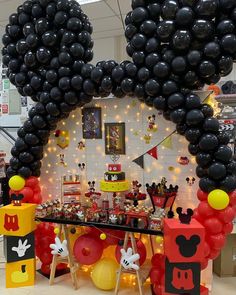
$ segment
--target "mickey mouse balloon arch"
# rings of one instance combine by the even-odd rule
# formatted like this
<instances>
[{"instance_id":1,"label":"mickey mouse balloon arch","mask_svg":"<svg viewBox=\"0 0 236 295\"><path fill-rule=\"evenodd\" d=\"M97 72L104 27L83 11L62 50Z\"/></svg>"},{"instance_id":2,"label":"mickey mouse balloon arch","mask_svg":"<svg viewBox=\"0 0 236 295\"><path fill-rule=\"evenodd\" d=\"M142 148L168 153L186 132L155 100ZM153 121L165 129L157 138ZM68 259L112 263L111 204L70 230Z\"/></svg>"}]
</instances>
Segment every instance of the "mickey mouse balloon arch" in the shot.
<instances>
[{"instance_id":1,"label":"mickey mouse balloon arch","mask_svg":"<svg viewBox=\"0 0 236 295\"><path fill-rule=\"evenodd\" d=\"M229 139L227 135L219 132L219 121L213 117L213 109L208 105L202 104L199 97L191 91L202 88L204 84L217 83L221 77L230 73L236 60L236 0L132 0L132 11L128 13L125 20L126 26L125 35L128 42L126 51L132 60L119 63L113 60L101 61L95 66L89 63L93 57L93 42L91 35L93 30L88 18L75 0L28 0L17 8L17 12L10 15L2 41L4 45L2 62L8 69L7 74L10 80L17 88L20 95L29 96L37 103L29 112L29 117L18 131L18 137L11 151L12 155L7 173L10 178L11 189L19 190L23 188L27 179L40 176L41 159L43 158L43 147L47 144L50 133L61 119L68 117L71 111L92 101L93 97L104 97L112 93L116 97L135 96L147 105L163 111L164 118L175 123L178 133L185 136L189 143L188 147L191 154L196 156L197 167L196 172L200 179L198 197L201 202L195 212L195 217L204 224L209 234L206 239L211 250L205 258L212 258L224 244L225 234L232 231L232 221L235 216L236 194L236 163L232 158L231 149L227 146Z\"/></svg>"}]
</instances>

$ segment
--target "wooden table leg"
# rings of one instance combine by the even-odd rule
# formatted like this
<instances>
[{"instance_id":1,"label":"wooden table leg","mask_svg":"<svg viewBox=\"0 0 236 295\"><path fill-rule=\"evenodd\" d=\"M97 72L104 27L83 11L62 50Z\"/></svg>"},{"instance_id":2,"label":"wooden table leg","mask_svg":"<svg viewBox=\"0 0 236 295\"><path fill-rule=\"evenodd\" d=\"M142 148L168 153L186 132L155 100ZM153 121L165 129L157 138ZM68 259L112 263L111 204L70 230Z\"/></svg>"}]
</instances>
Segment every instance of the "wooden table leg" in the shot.
<instances>
[{"instance_id":1,"label":"wooden table leg","mask_svg":"<svg viewBox=\"0 0 236 295\"><path fill-rule=\"evenodd\" d=\"M57 255L53 255L53 258L51 266L50 274L49 285L53 285L54 283L55 276L57 263L58 258Z\"/></svg>"},{"instance_id":2,"label":"wooden table leg","mask_svg":"<svg viewBox=\"0 0 236 295\"><path fill-rule=\"evenodd\" d=\"M57 255L53 255L53 257L51 265L50 275L49 284L52 285L54 284L55 275L56 271L56 267L58 262L58 257ZM59 228L59 237L61 236L62 230L62 225L60 225Z\"/></svg>"},{"instance_id":3,"label":"wooden table leg","mask_svg":"<svg viewBox=\"0 0 236 295\"><path fill-rule=\"evenodd\" d=\"M117 295L119 291L120 283L121 276L122 272L122 265L120 264L119 270L117 274L117 279L115 291L115 295ZM126 250L128 244L129 236L129 232L126 232L125 235L124 243L123 248Z\"/></svg>"},{"instance_id":4,"label":"wooden table leg","mask_svg":"<svg viewBox=\"0 0 236 295\"><path fill-rule=\"evenodd\" d=\"M58 237L61 239L63 238L62 235L63 232L64 234L64 238L67 242L68 253L68 257L63 259L57 255L53 255L53 258L51 266L50 277L49 284L52 285L53 285L55 277L56 269L58 263L67 263L69 264L70 272L72 280L73 285L75 290L79 289L78 288L77 269L77 267L74 261L73 254L70 245L69 238L69 234L68 230L67 225L61 225L60 224Z\"/></svg>"},{"instance_id":5,"label":"wooden table leg","mask_svg":"<svg viewBox=\"0 0 236 295\"><path fill-rule=\"evenodd\" d=\"M150 245L151 245L152 257L155 253L154 246L153 244L153 240L151 235L149 235Z\"/></svg>"},{"instance_id":6,"label":"wooden table leg","mask_svg":"<svg viewBox=\"0 0 236 295\"><path fill-rule=\"evenodd\" d=\"M142 280L140 275L140 271L138 270L136 270L137 282L138 282L139 292L140 295L143 295L142 284ZM133 254L137 253L137 247L135 238L133 233L130 233L131 241L132 248L133 252ZM136 264L139 265L139 261L137 261Z\"/></svg>"},{"instance_id":7,"label":"wooden table leg","mask_svg":"<svg viewBox=\"0 0 236 295\"><path fill-rule=\"evenodd\" d=\"M67 225L63 225L63 227L65 238L67 242L68 254L68 262L70 270L72 280L74 287L75 290L79 289L78 288L77 270L77 268L75 264L72 251L70 246L69 235Z\"/></svg>"}]
</instances>

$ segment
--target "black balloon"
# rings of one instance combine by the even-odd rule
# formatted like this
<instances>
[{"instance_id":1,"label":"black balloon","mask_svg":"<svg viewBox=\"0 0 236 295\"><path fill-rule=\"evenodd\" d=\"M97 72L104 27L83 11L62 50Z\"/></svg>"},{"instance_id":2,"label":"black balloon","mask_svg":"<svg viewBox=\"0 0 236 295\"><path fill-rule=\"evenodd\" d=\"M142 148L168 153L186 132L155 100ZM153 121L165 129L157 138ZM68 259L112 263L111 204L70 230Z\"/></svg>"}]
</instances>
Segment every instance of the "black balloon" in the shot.
<instances>
[{"instance_id":1,"label":"black balloon","mask_svg":"<svg viewBox=\"0 0 236 295\"><path fill-rule=\"evenodd\" d=\"M203 125L203 129L208 132L213 132L217 133L219 130L219 121L215 118L206 118L204 121Z\"/></svg>"},{"instance_id":2,"label":"black balloon","mask_svg":"<svg viewBox=\"0 0 236 295\"><path fill-rule=\"evenodd\" d=\"M203 135L202 136L199 142L199 146L202 151L208 151L216 149L218 146L218 139L216 135L211 133L207 133Z\"/></svg>"},{"instance_id":3,"label":"black balloon","mask_svg":"<svg viewBox=\"0 0 236 295\"><path fill-rule=\"evenodd\" d=\"M109 96L111 92L116 97L135 96L148 105L162 111L165 119L174 121L178 133L184 135L189 142L188 148L191 155L197 155L198 167L196 171L198 176L202 178L200 182L201 189L208 192L217 187L221 187L227 191L234 189L232 174L235 170L235 164L232 160L232 153L225 144L229 141L227 133L219 133L219 123L213 116L213 109L208 105L202 105L199 95L192 93L206 84L217 83L221 77L230 73L236 60L236 34L235 29L236 9L234 0L170 0L154 1L132 0L132 10L125 18L126 28L125 35L128 41L127 52L133 61L125 61L118 64L115 60L101 61L95 66L87 63L93 58L92 26L77 2L73 0L50 1L46 0L25 1L10 18L3 39L2 62L8 67L7 76L16 87L20 95L30 96L37 104L29 112L29 118L18 131L18 138L12 150L13 159L7 175L19 174L26 178L32 175L39 176L43 154L43 146L47 143L50 131L54 129L59 121L68 117L71 111L91 101L93 96L100 97Z\"/></svg>"},{"instance_id":4,"label":"black balloon","mask_svg":"<svg viewBox=\"0 0 236 295\"><path fill-rule=\"evenodd\" d=\"M200 189L206 192L209 192L217 188L217 183L213 180L211 180L211 179L207 177L204 177L200 179L199 184Z\"/></svg>"},{"instance_id":5,"label":"black balloon","mask_svg":"<svg viewBox=\"0 0 236 295\"><path fill-rule=\"evenodd\" d=\"M203 122L204 118L204 116L202 112L200 110L196 109L193 109L189 111L186 116L186 123L190 126L196 126Z\"/></svg>"},{"instance_id":6,"label":"black balloon","mask_svg":"<svg viewBox=\"0 0 236 295\"><path fill-rule=\"evenodd\" d=\"M185 137L189 142L195 144L193 143L197 143L202 133L202 130L198 128L190 128L186 130L185 133Z\"/></svg>"},{"instance_id":7,"label":"black balloon","mask_svg":"<svg viewBox=\"0 0 236 295\"><path fill-rule=\"evenodd\" d=\"M214 155L216 159L224 163L229 163L230 160L232 156L232 151L230 147L225 145L220 145Z\"/></svg>"},{"instance_id":8,"label":"black balloon","mask_svg":"<svg viewBox=\"0 0 236 295\"><path fill-rule=\"evenodd\" d=\"M211 179L216 180L221 180L225 178L226 177L226 173L227 173L225 165L221 163L217 162L216 162L212 164L211 164L208 169L208 174Z\"/></svg>"}]
</instances>

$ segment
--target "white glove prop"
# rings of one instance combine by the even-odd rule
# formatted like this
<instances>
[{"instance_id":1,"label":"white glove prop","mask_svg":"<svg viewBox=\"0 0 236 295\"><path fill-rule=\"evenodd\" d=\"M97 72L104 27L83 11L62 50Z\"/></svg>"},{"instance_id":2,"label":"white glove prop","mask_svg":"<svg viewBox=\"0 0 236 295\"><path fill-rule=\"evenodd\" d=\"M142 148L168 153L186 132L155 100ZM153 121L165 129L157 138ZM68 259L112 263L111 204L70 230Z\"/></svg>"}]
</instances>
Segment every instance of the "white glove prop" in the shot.
<instances>
[{"instance_id":1,"label":"white glove prop","mask_svg":"<svg viewBox=\"0 0 236 295\"><path fill-rule=\"evenodd\" d=\"M118 218L117 217L116 215L112 214L111 214L109 218L111 222L111 223L115 224L116 223Z\"/></svg>"},{"instance_id":2,"label":"white glove prop","mask_svg":"<svg viewBox=\"0 0 236 295\"><path fill-rule=\"evenodd\" d=\"M18 255L18 257L22 257L26 255L25 254L26 250L30 248L31 246L29 243L27 246L28 240L26 239L23 244L21 239L19 239L18 243L18 247L12 247L12 251L16 252Z\"/></svg>"},{"instance_id":3,"label":"white glove prop","mask_svg":"<svg viewBox=\"0 0 236 295\"><path fill-rule=\"evenodd\" d=\"M62 257L66 257L68 256L67 241L65 240L63 240L62 244L60 240L57 236L55 239L55 244L50 244L50 248L52 249L51 254L56 255L58 255Z\"/></svg>"},{"instance_id":4,"label":"white glove prop","mask_svg":"<svg viewBox=\"0 0 236 295\"><path fill-rule=\"evenodd\" d=\"M81 220L85 219L84 218L84 214L83 211L79 211L77 214L77 217Z\"/></svg>"},{"instance_id":5,"label":"white glove prop","mask_svg":"<svg viewBox=\"0 0 236 295\"><path fill-rule=\"evenodd\" d=\"M133 254L133 252L132 248L128 248L127 251L127 252L123 249L119 250L121 251L121 259L120 263L125 269L130 270L139 270L139 266L134 263L140 259L140 255L136 253L137 254Z\"/></svg>"}]
</instances>

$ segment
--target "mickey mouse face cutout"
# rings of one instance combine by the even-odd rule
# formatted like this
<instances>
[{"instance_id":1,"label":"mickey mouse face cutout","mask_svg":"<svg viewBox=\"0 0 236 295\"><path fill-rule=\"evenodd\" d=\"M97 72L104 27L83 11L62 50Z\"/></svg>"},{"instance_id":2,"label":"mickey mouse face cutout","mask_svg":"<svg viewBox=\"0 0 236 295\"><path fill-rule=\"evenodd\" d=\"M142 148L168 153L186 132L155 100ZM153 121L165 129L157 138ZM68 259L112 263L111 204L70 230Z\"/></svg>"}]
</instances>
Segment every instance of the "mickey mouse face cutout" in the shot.
<instances>
[{"instance_id":1,"label":"mickey mouse face cutout","mask_svg":"<svg viewBox=\"0 0 236 295\"><path fill-rule=\"evenodd\" d=\"M188 241L185 236L181 235L176 238L176 243L179 247L179 251L182 256L185 257L190 257L194 256L197 251L197 247L200 242L200 237L197 235L193 235Z\"/></svg>"},{"instance_id":2,"label":"mickey mouse face cutout","mask_svg":"<svg viewBox=\"0 0 236 295\"><path fill-rule=\"evenodd\" d=\"M221 77L231 72L236 55L236 2L232 0L212 0L206 1L178 0L152 1L132 0L132 11L127 14L126 23L127 52L133 61L124 61L119 64L113 60L99 62L96 66L86 63L92 60L92 53L93 42L91 38L92 26L76 0L33 0L24 2L10 17L3 39L3 64L9 68L7 74L10 80L17 88L21 95L30 96L38 103L29 112L29 118L18 131L18 138L13 149L7 176L20 175L26 178L40 175L40 161L43 156L43 146L47 143L50 131L55 129L58 121L69 116L70 111L91 101L94 96L104 97L112 93L119 98L132 94L150 106L163 111L164 117L177 124L177 131L189 140L189 150L192 155L196 155L198 165L197 173L200 178L200 188L207 193L219 187L228 193L236 188L236 179L234 175L236 165L232 158L231 149L225 145L229 142L227 135L219 133L219 122L213 117L213 109L207 105L202 105L199 97L191 92L192 89L198 89L206 83L216 83Z\"/></svg>"}]
</instances>

